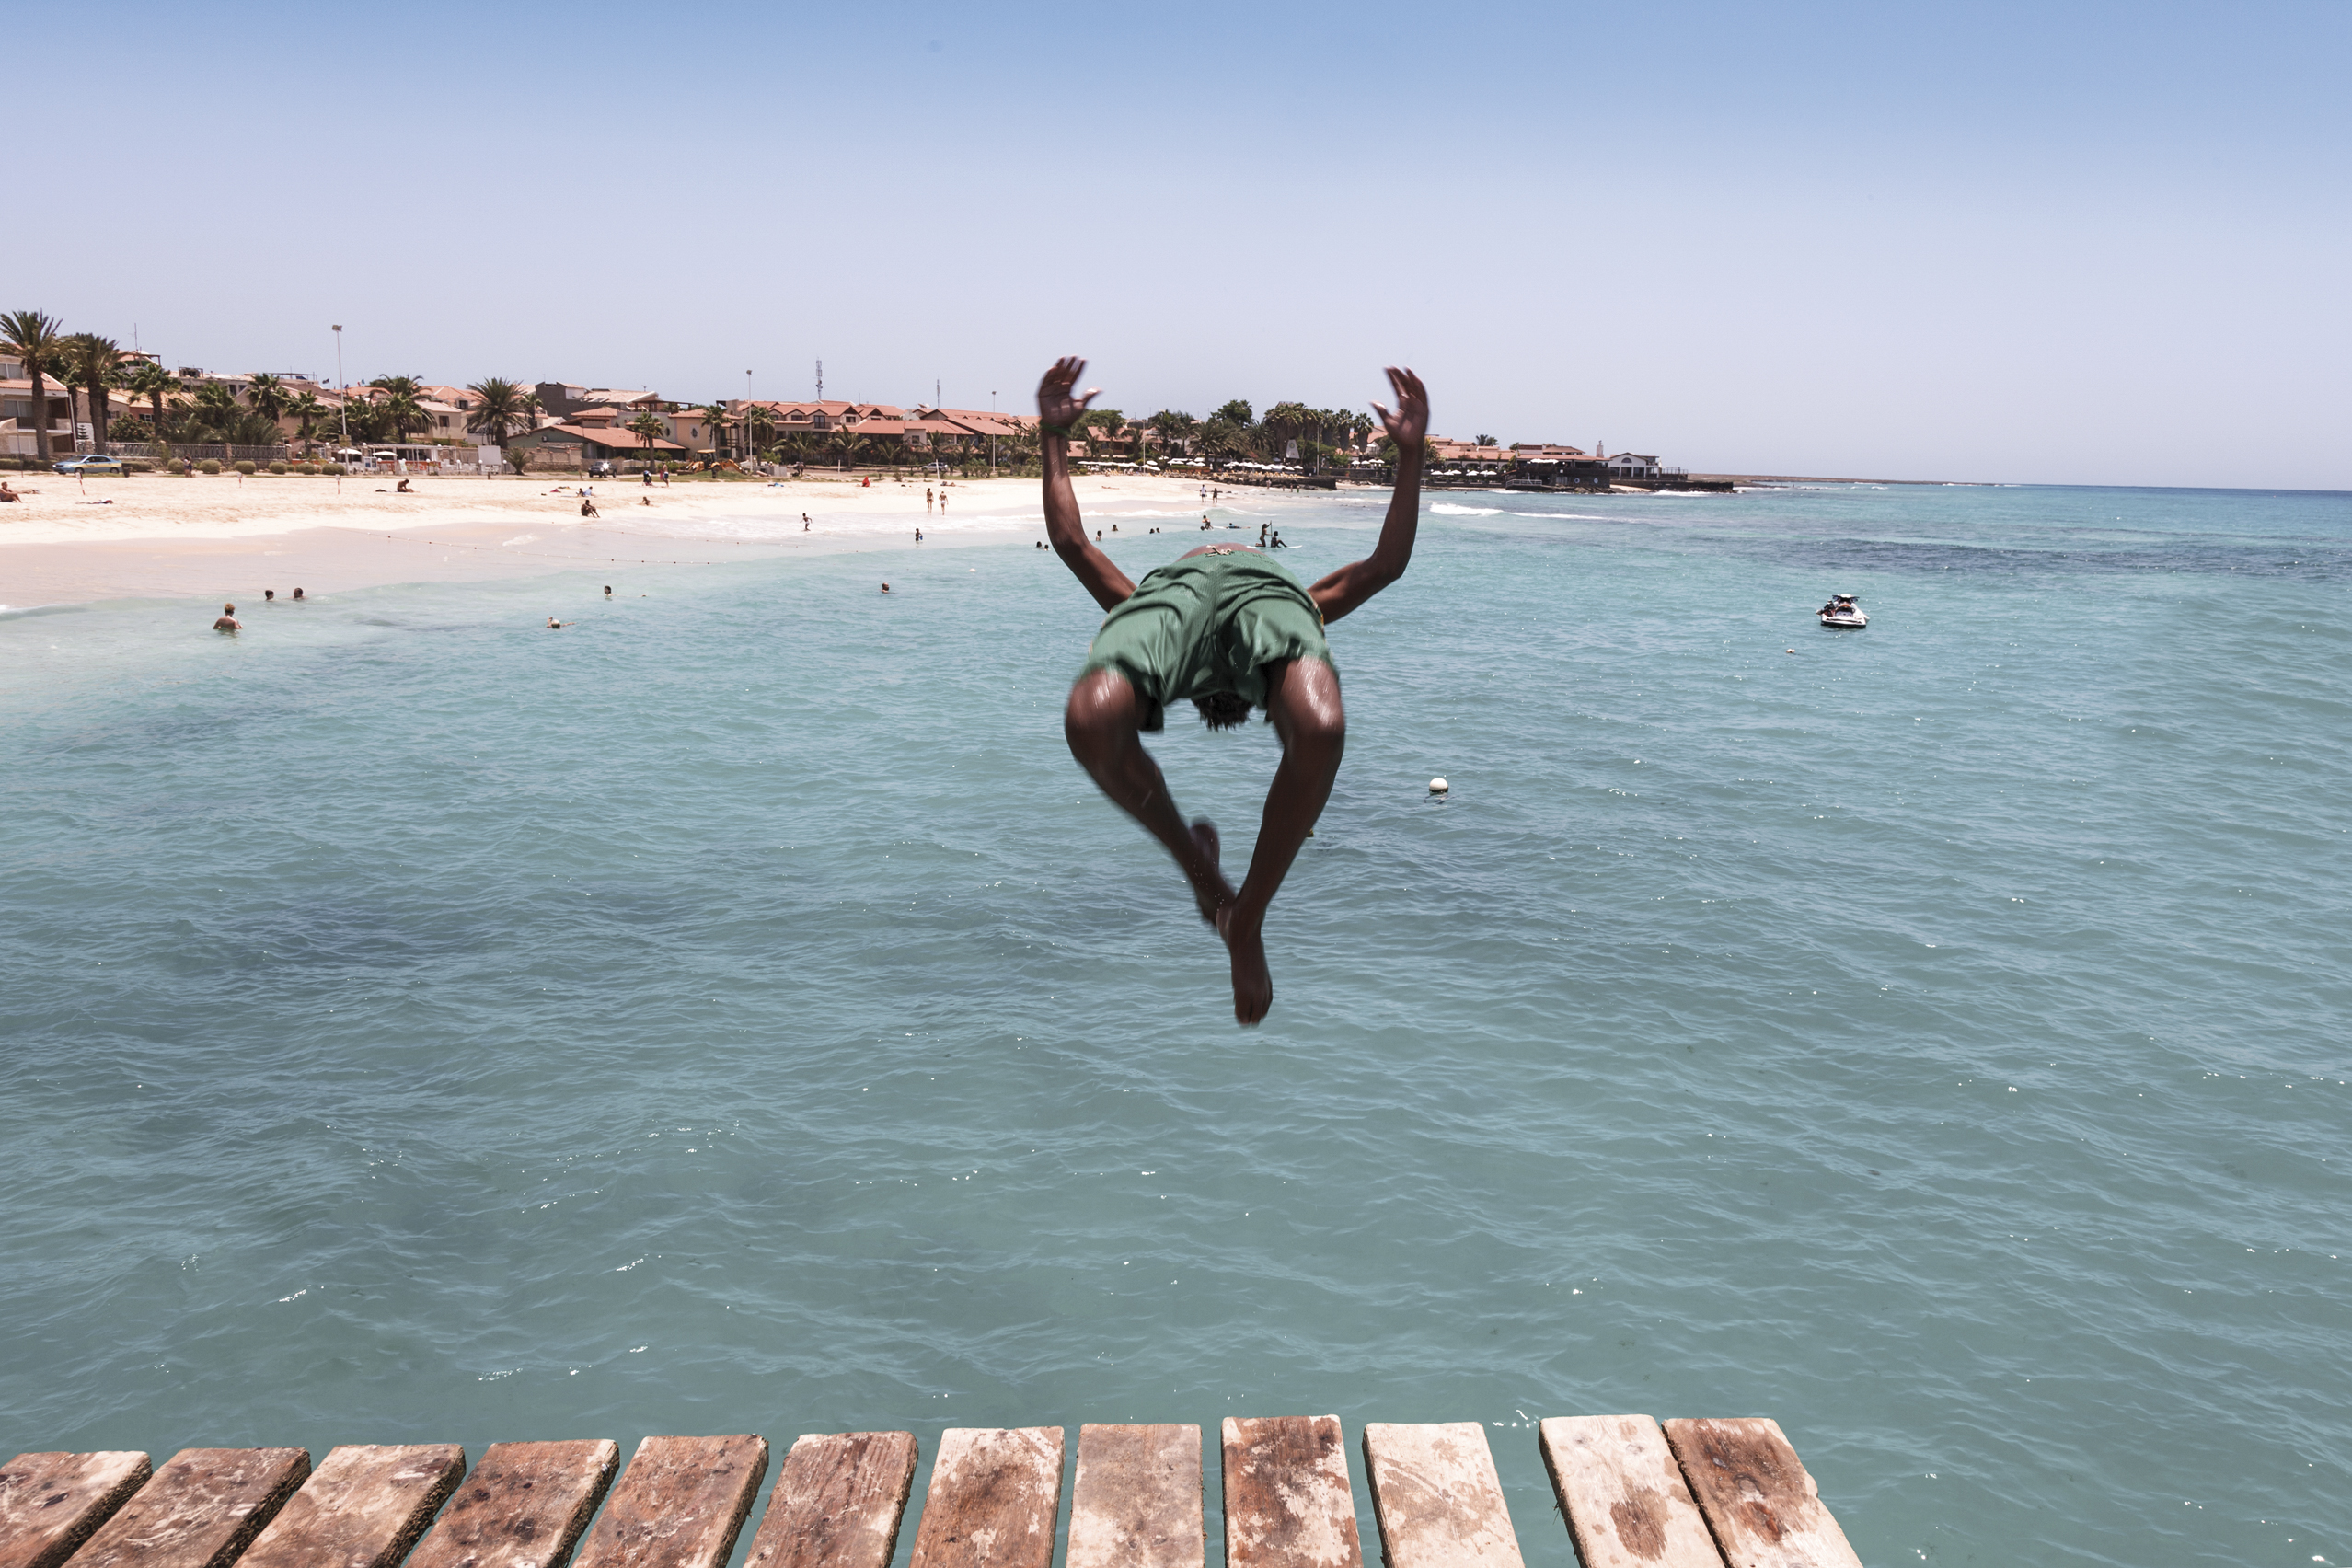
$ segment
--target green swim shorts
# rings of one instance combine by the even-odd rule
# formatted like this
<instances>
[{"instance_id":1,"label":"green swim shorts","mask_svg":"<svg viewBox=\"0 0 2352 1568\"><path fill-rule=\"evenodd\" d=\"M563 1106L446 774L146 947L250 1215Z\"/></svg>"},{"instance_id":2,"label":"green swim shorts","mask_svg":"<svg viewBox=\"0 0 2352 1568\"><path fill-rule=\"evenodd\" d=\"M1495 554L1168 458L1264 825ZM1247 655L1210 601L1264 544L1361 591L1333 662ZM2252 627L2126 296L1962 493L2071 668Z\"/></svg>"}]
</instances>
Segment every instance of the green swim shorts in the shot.
<instances>
[{"instance_id":1,"label":"green swim shorts","mask_svg":"<svg viewBox=\"0 0 2352 1568\"><path fill-rule=\"evenodd\" d=\"M1113 668L1128 678L1143 704L1143 730L1161 731L1166 704L1224 693L1236 694L1258 709L1267 705L1266 665L1302 656L1331 662L1320 611L1297 577L1254 549L1187 556L1147 573L1130 598L1109 612L1092 642L1083 674Z\"/></svg>"}]
</instances>

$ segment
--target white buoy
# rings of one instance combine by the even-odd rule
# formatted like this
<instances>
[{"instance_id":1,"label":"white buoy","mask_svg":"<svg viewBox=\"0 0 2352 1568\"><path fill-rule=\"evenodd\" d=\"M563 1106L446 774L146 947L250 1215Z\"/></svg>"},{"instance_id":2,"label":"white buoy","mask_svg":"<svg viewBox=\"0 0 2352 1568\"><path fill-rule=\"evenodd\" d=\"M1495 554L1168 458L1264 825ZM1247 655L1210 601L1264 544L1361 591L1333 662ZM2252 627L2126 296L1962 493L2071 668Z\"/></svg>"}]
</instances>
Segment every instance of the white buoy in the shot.
<instances>
[{"instance_id":1,"label":"white buoy","mask_svg":"<svg viewBox=\"0 0 2352 1568\"><path fill-rule=\"evenodd\" d=\"M1428 786L1429 792L1433 794L1444 794L1448 792L1449 789L1448 781L1444 777L1437 777L1431 779Z\"/></svg>"}]
</instances>

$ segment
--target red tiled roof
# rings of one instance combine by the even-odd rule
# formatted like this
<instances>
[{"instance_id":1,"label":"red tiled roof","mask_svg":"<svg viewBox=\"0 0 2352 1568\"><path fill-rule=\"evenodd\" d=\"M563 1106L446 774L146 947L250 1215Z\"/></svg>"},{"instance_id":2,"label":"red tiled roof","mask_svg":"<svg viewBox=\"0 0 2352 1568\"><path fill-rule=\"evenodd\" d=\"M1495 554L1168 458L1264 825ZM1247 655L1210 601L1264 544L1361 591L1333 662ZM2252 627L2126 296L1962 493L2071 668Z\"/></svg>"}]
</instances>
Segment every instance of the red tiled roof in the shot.
<instances>
[{"instance_id":1,"label":"red tiled roof","mask_svg":"<svg viewBox=\"0 0 2352 1568\"><path fill-rule=\"evenodd\" d=\"M648 449L647 444L633 432L619 427L585 428L566 424L559 424L528 433L555 433L566 435L594 444L624 451ZM686 450L680 444L657 436L649 444L651 450Z\"/></svg>"}]
</instances>

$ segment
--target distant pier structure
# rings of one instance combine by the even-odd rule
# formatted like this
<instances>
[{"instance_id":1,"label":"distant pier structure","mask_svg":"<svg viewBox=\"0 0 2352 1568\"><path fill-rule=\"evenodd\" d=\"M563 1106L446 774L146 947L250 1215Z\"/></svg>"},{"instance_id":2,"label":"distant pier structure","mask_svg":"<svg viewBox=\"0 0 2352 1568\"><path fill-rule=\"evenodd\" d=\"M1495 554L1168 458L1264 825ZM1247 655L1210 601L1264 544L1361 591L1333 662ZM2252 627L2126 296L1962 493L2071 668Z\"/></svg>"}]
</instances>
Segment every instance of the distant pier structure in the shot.
<instances>
[{"instance_id":1,"label":"distant pier structure","mask_svg":"<svg viewBox=\"0 0 2352 1568\"><path fill-rule=\"evenodd\" d=\"M458 1445L340 1446L314 1470L303 1448L186 1449L156 1470L143 1452L25 1453L0 1469L0 1568L724 1568L755 1502L770 1457L762 1436L645 1437L624 1470L612 1440L502 1442L487 1447L470 1470ZM1537 1441L1576 1553L1585 1568L1861 1568L1778 1424L1765 1418L1655 1420L1643 1414L1544 1419ZM1225 1560L1229 1568L1364 1568L1345 1445L1335 1415L1224 1420L1220 1465ZM1365 1424L1360 1444L1386 1568L1524 1568L1483 1427L1465 1423ZM1204 1568L1206 1544L1202 1429L1194 1424L1080 1426L1062 1568ZM909 1568L1054 1568L1065 1468L1064 1428L948 1428L940 1439ZM747 1568L889 1568L918 1463L917 1439L905 1431L801 1435L788 1451L744 1560Z\"/></svg>"}]
</instances>

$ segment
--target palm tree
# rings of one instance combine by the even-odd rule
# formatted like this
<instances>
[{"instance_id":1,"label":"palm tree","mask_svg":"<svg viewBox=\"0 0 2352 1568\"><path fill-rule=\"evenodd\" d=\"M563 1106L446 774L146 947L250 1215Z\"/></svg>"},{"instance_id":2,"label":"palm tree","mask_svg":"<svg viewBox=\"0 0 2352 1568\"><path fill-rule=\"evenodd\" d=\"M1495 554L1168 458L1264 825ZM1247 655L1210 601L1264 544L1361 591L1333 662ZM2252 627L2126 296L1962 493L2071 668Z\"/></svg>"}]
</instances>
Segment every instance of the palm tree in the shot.
<instances>
[{"instance_id":1,"label":"palm tree","mask_svg":"<svg viewBox=\"0 0 2352 1568\"><path fill-rule=\"evenodd\" d=\"M306 458L311 455L317 426L324 421L330 410L313 393L306 391L287 404L282 411L285 416L297 421L297 437L303 443Z\"/></svg>"},{"instance_id":2,"label":"palm tree","mask_svg":"<svg viewBox=\"0 0 2352 1568\"><path fill-rule=\"evenodd\" d=\"M746 438L746 444L755 455L764 444L772 443L775 432L775 417L773 411L762 405L754 403L747 408L743 417L743 426Z\"/></svg>"},{"instance_id":3,"label":"palm tree","mask_svg":"<svg viewBox=\"0 0 2352 1568\"><path fill-rule=\"evenodd\" d=\"M467 420L468 431L488 435L502 451L511 433L525 421L523 395L516 385L500 378L488 378L467 387L475 397L475 407Z\"/></svg>"},{"instance_id":4,"label":"palm tree","mask_svg":"<svg viewBox=\"0 0 2352 1568\"><path fill-rule=\"evenodd\" d=\"M1220 412L1204 423L1199 435L1198 451L1214 466L1230 460L1247 449L1245 432L1236 422Z\"/></svg>"},{"instance_id":5,"label":"palm tree","mask_svg":"<svg viewBox=\"0 0 2352 1568\"><path fill-rule=\"evenodd\" d=\"M1265 436L1264 452L1269 460L1282 458L1286 442L1307 440L1317 422L1313 410L1296 401L1283 401L1270 408L1261 419L1259 427Z\"/></svg>"},{"instance_id":6,"label":"palm tree","mask_svg":"<svg viewBox=\"0 0 2352 1568\"><path fill-rule=\"evenodd\" d=\"M381 442L390 424L385 401L373 398L353 397L344 406L342 417L354 440L363 443Z\"/></svg>"},{"instance_id":7,"label":"palm tree","mask_svg":"<svg viewBox=\"0 0 2352 1568\"><path fill-rule=\"evenodd\" d=\"M662 438L666 428L661 418L649 410L641 412L625 427L639 436L649 465L652 442Z\"/></svg>"},{"instance_id":8,"label":"palm tree","mask_svg":"<svg viewBox=\"0 0 2352 1568\"><path fill-rule=\"evenodd\" d=\"M39 458L44 465L50 460L49 406L42 382L43 370L60 359L62 345L61 322L40 311L18 311L0 315L0 346L21 359L31 384L31 398Z\"/></svg>"},{"instance_id":9,"label":"palm tree","mask_svg":"<svg viewBox=\"0 0 2352 1568\"><path fill-rule=\"evenodd\" d=\"M247 399L253 409L274 421L284 410L293 397L284 384L275 374L259 373L251 377L246 391Z\"/></svg>"},{"instance_id":10,"label":"palm tree","mask_svg":"<svg viewBox=\"0 0 2352 1568\"><path fill-rule=\"evenodd\" d=\"M840 467L845 470L852 467L857 459L865 455L870 445L869 439L858 433L851 428L843 426L832 432L834 444L840 456Z\"/></svg>"},{"instance_id":11,"label":"palm tree","mask_svg":"<svg viewBox=\"0 0 2352 1568\"><path fill-rule=\"evenodd\" d=\"M230 438L227 433L247 411L237 400L234 390L227 383L213 381L202 384L195 392L190 406L191 421L225 443Z\"/></svg>"},{"instance_id":12,"label":"palm tree","mask_svg":"<svg viewBox=\"0 0 2352 1568\"><path fill-rule=\"evenodd\" d=\"M107 437L107 401L110 389L117 378L124 358L118 343L94 332L73 333L60 341L64 354L62 379L84 388L89 411L95 451L103 455Z\"/></svg>"},{"instance_id":13,"label":"palm tree","mask_svg":"<svg viewBox=\"0 0 2352 1568\"><path fill-rule=\"evenodd\" d=\"M698 410L709 429L712 452L714 455L721 449L723 436L732 422L728 410L724 405L716 401L700 407Z\"/></svg>"},{"instance_id":14,"label":"palm tree","mask_svg":"<svg viewBox=\"0 0 2352 1568\"><path fill-rule=\"evenodd\" d=\"M177 390L179 383L158 362L142 359L133 370L124 386L135 397L144 397L149 399L153 414L152 421L157 441L161 441L165 421L164 398L166 393Z\"/></svg>"},{"instance_id":15,"label":"palm tree","mask_svg":"<svg viewBox=\"0 0 2352 1568\"><path fill-rule=\"evenodd\" d=\"M424 425L429 417L421 407L420 399L423 391L423 384L414 375L397 375L375 377L367 384L387 394L379 403L385 419L397 432L400 442L405 443L411 428Z\"/></svg>"},{"instance_id":16,"label":"palm tree","mask_svg":"<svg viewBox=\"0 0 2352 1568\"><path fill-rule=\"evenodd\" d=\"M406 443L411 428L423 425L429 418L415 393L404 390L394 390L378 403L383 419L392 426L401 443Z\"/></svg>"},{"instance_id":17,"label":"palm tree","mask_svg":"<svg viewBox=\"0 0 2352 1568\"><path fill-rule=\"evenodd\" d=\"M1163 443L1173 449L1186 449L1191 439L1199 428L1200 421L1193 416L1176 410L1164 409L1154 414L1147 421L1147 424L1157 430Z\"/></svg>"}]
</instances>

